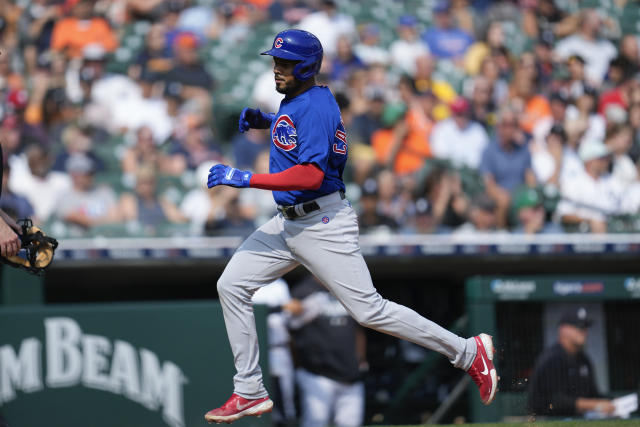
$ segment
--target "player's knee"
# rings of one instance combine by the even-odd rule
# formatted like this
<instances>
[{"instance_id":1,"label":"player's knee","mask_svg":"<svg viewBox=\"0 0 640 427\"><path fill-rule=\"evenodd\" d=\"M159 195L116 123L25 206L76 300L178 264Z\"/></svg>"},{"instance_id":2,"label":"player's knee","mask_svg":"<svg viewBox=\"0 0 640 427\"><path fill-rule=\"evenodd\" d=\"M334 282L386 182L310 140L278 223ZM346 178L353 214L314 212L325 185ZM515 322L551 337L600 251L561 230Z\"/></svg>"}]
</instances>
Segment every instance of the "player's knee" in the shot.
<instances>
[{"instance_id":1,"label":"player's knee","mask_svg":"<svg viewBox=\"0 0 640 427\"><path fill-rule=\"evenodd\" d=\"M233 294L233 282L230 280L223 274L218 280L217 285L217 290L219 297L222 297Z\"/></svg>"},{"instance_id":2,"label":"player's knee","mask_svg":"<svg viewBox=\"0 0 640 427\"><path fill-rule=\"evenodd\" d=\"M377 316L375 312L369 311L364 312L356 314L354 318L361 326L369 328L374 328L377 320Z\"/></svg>"}]
</instances>

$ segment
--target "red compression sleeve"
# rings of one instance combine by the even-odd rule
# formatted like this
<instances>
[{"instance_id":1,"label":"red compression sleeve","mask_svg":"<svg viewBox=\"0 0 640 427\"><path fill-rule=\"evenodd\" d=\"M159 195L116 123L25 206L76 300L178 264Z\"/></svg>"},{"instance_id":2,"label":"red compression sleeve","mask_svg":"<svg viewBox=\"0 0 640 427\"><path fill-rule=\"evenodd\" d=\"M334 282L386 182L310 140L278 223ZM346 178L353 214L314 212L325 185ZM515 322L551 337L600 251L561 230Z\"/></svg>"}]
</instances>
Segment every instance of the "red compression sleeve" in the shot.
<instances>
[{"instance_id":1,"label":"red compression sleeve","mask_svg":"<svg viewBox=\"0 0 640 427\"><path fill-rule=\"evenodd\" d=\"M296 165L281 172L270 174L253 174L250 181L250 187L268 190L283 191L308 190L314 190L320 187L324 178L324 173L320 168L313 164L308 163Z\"/></svg>"}]
</instances>

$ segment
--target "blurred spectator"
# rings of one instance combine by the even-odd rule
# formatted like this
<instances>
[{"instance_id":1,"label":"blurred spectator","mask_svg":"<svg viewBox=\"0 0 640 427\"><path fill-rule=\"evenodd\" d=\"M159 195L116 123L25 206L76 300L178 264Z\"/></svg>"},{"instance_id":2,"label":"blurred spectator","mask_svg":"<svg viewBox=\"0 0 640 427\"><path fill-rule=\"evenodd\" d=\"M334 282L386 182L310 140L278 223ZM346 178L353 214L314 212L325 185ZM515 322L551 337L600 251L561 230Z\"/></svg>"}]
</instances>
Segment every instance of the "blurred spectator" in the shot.
<instances>
[{"instance_id":1,"label":"blurred spectator","mask_svg":"<svg viewBox=\"0 0 640 427\"><path fill-rule=\"evenodd\" d=\"M254 129L250 129L249 131L238 134L232 139L234 163L235 167L242 169L253 169L255 163L258 156L264 151L269 149L271 141L270 140L270 134L268 130Z\"/></svg>"},{"instance_id":2,"label":"blurred spectator","mask_svg":"<svg viewBox=\"0 0 640 427\"><path fill-rule=\"evenodd\" d=\"M566 119L567 106L569 101L567 96L562 92L558 91L551 94L549 99L550 115L538 120L532 132L533 144L538 145L544 144L544 142L548 134L554 125L563 125Z\"/></svg>"},{"instance_id":3,"label":"blurred spectator","mask_svg":"<svg viewBox=\"0 0 640 427\"><path fill-rule=\"evenodd\" d=\"M448 104L457 97L456 92L450 84L446 80L434 78L433 75L435 64L435 59L427 54L416 58L416 71L413 77L413 81L414 89L420 93L431 91L440 102L434 109L433 116L436 120L441 120L449 116Z\"/></svg>"},{"instance_id":4,"label":"blurred spectator","mask_svg":"<svg viewBox=\"0 0 640 427\"><path fill-rule=\"evenodd\" d=\"M123 182L126 187L133 188L135 184L135 177L138 170L143 167L150 167L162 174L173 176L178 176L183 173L186 167L186 161L184 157L180 156L170 156L162 152L154 141L150 127L142 126L136 132L136 139L133 145L125 149L122 156L121 165L123 176Z\"/></svg>"},{"instance_id":5,"label":"blurred spectator","mask_svg":"<svg viewBox=\"0 0 640 427\"><path fill-rule=\"evenodd\" d=\"M308 4L302 0L274 0L270 5L268 9L270 19L274 21L283 21L292 26L300 21L310 12Z\"/></svg>"},{"instance_id":6,"label":"blurred spectator","mask_svg":"<svg viewBox=\"0 0 640 427\"><path fill-rule=\"evenodd\" d=\"M433 112L436 103L436 99L431 90L427 89L412 94L406 111L403 106L393 105L389 106L383 114L382 120L393 124L392 129L382 129L375 131L372 135L372 145L376 152L379 164L384 167L389 168L399 175L405 175L415 172L423 166L425 159L432 157L431 148L429 140L434 121Z\"/></svg>"},{"instance_id":7,"label":"blurred spectator","mask_svg":"<svg viewBox=\"0 0 640 427\"><path fill-rule=\"evenodd\" d=\"M545 39L551 41L556 39L565 37L575 32L578 27L579 19L577 15L569 14L565 11L553 0L539 0L539 1L523 3L523 28L529 37L536 39ZM529 5L533 7L526 7Z\"/></svg>"},{"instance_id":8,"label":"blurred spectator","mask_svg":"<svg viewBox=\"0 0 640 427\"><path fill-rule=\"evenodd\" d=\"M142 50L138 55L136 60L129 68L128 72L130 77L135 80L139 79L142 74L149 73L158 77L169 71L172 67L171 54L171 48L167 45L166 28L162 23L154 23L146 34L145 43Z\"/></svg>"},{"instance_id":9,"label":"blurred spectator","mask_svg":"<svg viewBox=\"0 0 640 427\"><path fill-rule=\"evenodd\" d=\"M5 164L2 170L2 188L0 193L2 196L0 199L0 210L4 211L9 216L16 219L31 218L34 216L34 209L26 197L16 194L11 191L9 182L10 178L10 164Z\"/></svg>"},{"instance_id":10,"label":"blurred spectator","mask_svg":"<svg viewBox=\"0 0 640 427\"><path fill-rule=\"evenodd\" d=\"M77 237L84 236L94 226L116 222L121 219L118 211L116 193L110 188L103 185L96 185L94 181L95 166L90 158L82 154L76 154L68 158L66 169L72 179L72 188L66 192L60 194L59 198L56 202L56 217L62 220L67 226L67 232L70 236Z\"/></svg>"},{"instance_id":11,"label":"blurred spectator","mask_svg":"<svg viewBox=\"0 0 640 427\"><path fill-rule=\"evenodd\" d=\"M635 103L630 106L629 113L629 123L633 130L633 144L631 152L636 162L640 157L640 103Z\"/></svg>"},{"instance_id":12,"label":"blurred spectator","mask_svg":"<svg viewBox=\"0 0 640 427\"><path fill-rule=\"evenodd\" d=\"M144 235L155 236L159 234L159 227L168 223L181 223L187 220L181 213L175 204L166 198L158 195L156 183L157 179L155 171L149 166L143 166L136 171L135 192L122 194L119 203L119 209L122 221L126 222L130 230L142 230Z\"/></svg>"},{"instance_id":13,"label":"blurred spectator","mask_svg":"<svg viewBox=\"0 0 640 427\"><path fill-rule=\"evenodd\" d=\"M277 213L276 205L271 192L266 191L255 188L249 188L240 192L239 199L239 204L241 212L241 216L245 218L252 219L256 225L261 225L265 223ZM269 173L269 158L270 154L268 148L265 148L256 156L254 164L248 168L256 173Z\"/></svg>"},{"instance_id":14,"label":"blurred spectator","mask_svg":"<svg viewBox=\"0 0 640 427\"><path fill-rule=\"evenodd\" d=\"M628 154L633 144L633 131L630 125L626 124L614 126L608 133L605 140L605 144L611 152L612 156L612 163L611 178L617 181L624 189L638 180L638 171L634 163Z\"/></svg>"},{"instance_id":15,"label":"blurred spectator","mask_svg":"<svg viewBox=\"0 0 640 427\"><path fill-rule=\"evenodd\" d=\"M378 212L389 217L394 219L399 225L403 225L410 216L412 209L412 200L410 190L411 180L406 178L399 178L391 171L387 169L383 169L377 174L378 206Z\"/></svg>"},{"instance_id":16,"label":"blurred spectator","mask_svg":"<svg viewBox=\"0 0 640 427\"><path fill-rule=\"evenodd\" d=\"M626 59L636 70L640 67L640 43L636 34L627 34L622 37L619 46L619 53L621 57Z\"/></svg>"},{"instance_id":17,"label":"blurred spectator","mask_svg":"<svg viewBox=\"0 0 640 427\"><path fill-rule=\"evenodd\" d=\"M470 100L470 118L472 122L476 122L482 125L487 133L491 131L495 125L496 119L496 104L493 95L493 87L491 83L486 77L480 75L473 78Z\"/></svg>"},{"instance_id":18,"label":"blurred spectator","mask_svg":"<svg viewBox=\"0 0 640 427\"><path fill-rule=\"evenodd\" d=\"M584 172L573 177L567 185L562 185L561 200L556 209L556 213L564 225L580 231L590 231L596 233L606 232L607 226L607 215L615 213L618 208L618 199L619 191L618 184L608 176L608 170L610 163L611 151L602 141L594 140L589 140L581 143L579 149L579 156L584 164Z\"/></svg>"},{"instance_id":19,"label":"blurred spectator","mask_svg":"<svg viewBox=\"0 0 640 427\"><path fill-rule=\"evenodd\" d=\"M364 417L364 384L361 379L361 370L367 369L365 334L345 309L313 276L309 276L293 288L292 295L301 307L298 314L292 317L289 324L292 331L294 349L297 356L297 382L300 393L301 413L300 427L322 427L330 425L341 427L356 427L361 425Z\"/></svg>"},{"instance_id":20,"label":"blurred spectator","mask_svg":"<svg viewBox=\"0 0 640 427\"><path fill-rule=\"evenodd\" d=\"M214 11L214 9L208 5L187 1L184 8L180 11L178 19L176 23L176 29L182 32L190 33L196 36L201 41L207 40L208 38L217 36L218 29L221 25L221 20Z\"/></svg>"},{"instance_id":21,"label":"blurred spectator","mask_svg":"<svg viewBox=\"0 0 640 427\"><path fill-rule=\"evenodd\" d=\"M596 90L589 86L585 86L583 91L575 100L574 104L568 106L566 110L566 119L568 122L575 121L581 121L586 122L586 128L580 140L586 140L590 139L603 140L605 136L606 128L605 118L597 112L598 99Z\"/></svg>"},{"instance_id":22,"label":"blurred spectator","mask_svg":"<svg viewBox=\"0 0 640 427\"><path fill-rule=\"evenodd\" d=\"M310 32L317 36L321 43L326 57L333 57L336 52L338 38L345 34L353 38L357 35L354 18L350 16L339 12L335 0L320 0L319 10L304 17L299 24L299 29L305 30Z\"/></svg>"},{"instance_id":23,"label":"blurred spectator","mask_svg":"<svg viewBox=\"0 0 640 427\"><path fill-rule=\"evenodd\" d=\"M206 161L212 162L221 160L221 154L214 139L211 129L203 122L201 117L194 116L189 124L184 137L173 141L169 154L171 155L172 165L183 163L178 160L181 156L186 163L186 168L194 170L201 164Z\"/></svg>"},{"instance_id":24,"label":"blurred spectator","mask_svg":"<svg viewBox=\"0 0 640 427\"><path fill-rule=\"evenodd\" d=\"M535 68L531 67L519 66L516 71L511 86L511 95L510 104L519 111L519 123L521 128L528 134L532 134L537 124L552 114L548 100L542 95L536 93L535 76Z\"/></svg>"},{"instance_id":25,"label":"blurred spectator","mask_svg":"<svg viewBox=\"0 0 640 427\"><path fill-rule=\"evenodd\" d=\"M573 100L577 99L578 97L582 95L586 87L593 87L592 83L587 78L585 72L585 60L578 54L570 55L566 62L566 64L569 75L565 82L563 82L562 88L569 96Z\"/></svg>"},{"instance_id":26,"label":"blurred spectator","mask_svg":"<svg viewBox=\"0 0 640 427\"><path fill-rule=\"evenodd\" d=\"M36 69L38 65L49 60L46 56L50 55L49 51L53 30L56 22L61 16L61 6L49 0L34 0L28 4L21 17L23 27L26 34L26 44L24 51L25 64L29 73L33 73Z\"/></svg>"},{"instance_id":27,"label":"blurred spectator","mask_svg":"<svg viewBox=\"0 0 640 427\"><path fill-rule=\"evenodd\" d=\"M496 202L499 227L504 228L507 222L507 215L511 202L511 194L518 187L525 184L531 187L536 186L536 179L531 167L531 157L526 136L518 128L517 115L514 110L505 108L499 114L495 138L487 146L482 156L480 169L488 195Z\"/></svg>"},{"instance_id":28,"label":"blurred spectator","mask_svg":"<svg viewBox=\"0 0 640 427\"><path fill-rule=\"evenodd\" d=\"M531 148L532 164L532 168L538 182L544 185L549 185L557 190L562 182L567 182L577 173L581 172L582 168L582 164L573 150L567 146L567 134L562 124L555 124L549 131L544 141L535 143Z\"/></svg>"},{"instance_id":29,"label":"blurred spectator","mask_svg":"<svg viewBox=\"0 0 640 427\"><path fill-rule=\"evenodd\" d=\"M552 49L552 43L546 39L538 39L535 44L534 49L534 66L537 72L537 78L538 84L542 85L543 88L549 88L555 86L555 74L554 76L555 68L554 57Z\"/></svg>"},{"instance_id":30,"label":"blurred spectator","mask_svg":"<svg viewBox=\"0 0 640 427\"><path fill-rule=\"evenodd\" d=\"M438 0L434 8L435 25L427 30L422 36L434 56L441 59L461 59L465 52L473 42L473 37L465 31L454 26L454 22L451 13L451 6L448 0Z\"/></svg>"},{"instance_id":31,"label":"blurred spectator","mask_svg":"<svg viewBox=\"0 0 640 427\"><path fill-rule=\"evenodd\" d=\"M104 161L97 156L93 150L93 142L87 129L82 129L74 124L69 124L62 133L62 139L63 151L58 154L55 159L52 168L55 171L66 172L66 162L73 154L83 154L89 157L92 161L97 172L103 171L105 167Z\"/></svg>"},{"instance_id":32,"label":"blurred spectator","mask_svg":"<svg viewBox=\"0 0 640 427\"><path fill-rule=\"evenodd\" d=\"M587 315L586 310L582 307L564 312L558 324L557 335L557 342L552 346L544 350L542 354L538 356L530 378L529 401L529 409L534 415L568 416L583 415L588 412L597 412L602 416L611 415L615 408L611 401L602 397L596 386L594 368L589 358L583 351L592 321Z\"/></svg>"},{"instance_id":33,"label":"blurred spectator","mask_svg":"<svg viewBox=\"0 0 640 427\"><path fill-rule=\"evenodd\" d=\"M633 88L640 83L630 74L626 74L618 85L602 93L599 99L598 112L606 118L607 122L614 121L623 121L627 118L617 118L623 113L625 113L630 103L630 98Z\"/></svg>"},{"instance_id":34,"label":"blurred spectator","mask_svg":"<svg viewBox=\"0 0 640 427\"><path fill-rule=\"evenodd\" d=\"M23 147L22 135L18 120L18 118L14 115L7 115L0 124L0 141L2 145L4 153L6 159L8 159L14 154L18 154L22 151Z\"/></svg>"},{"instance_id":35,"label":"blurred spectator","mask_svg":"<svg viewBox=\"0 0 640 427\"><path fill-rule=\"evenodd\" d=\"M191 87L200 88L209 91L213 88L213 80L211 76L205 69L199 58L197 49L199 43L196 37L189 33L181 33L175 37L173 44L174 55L177 62L175 66L169 70L165 76L166 82L178 82L187 88Z\"/></svg>"},{"instance_id":36,"label":"blurred spectator","mask_svg":"<svg viewBox=\"0 0 640 427\"><path fill-rule=\"evenodd\" d=\"M251 233L255 227L252 218L248 218L239 203L238 189L226 186L218 186L211 189L206 189L206 179L209 168L214 164L208 162L202 164L195 173L200 186L188 192L180 204L180 211L184 217L188 218L191 226L191 233L195 235L241 235Z\"/></svg>"},{"instance_id":37,"label":"blurred spectator","mask_svg":"<svg viewBox=\"0 0 640 427\"><path fill-rule=\"evenodd\" d=\"M506 80L501 77L498 65L493 56L487 55L481 62L479 72L475 77L465 79L463 86L463 95L473 100L476 83L479 82L481 91L484 87L488 87L491 101L496 107L502 104L508 98L509 87Z\"/></svg>"},{"instance_id":38,"label":"blurred spectator","mask_svg":"<svg viewBox=\"0 0 640 427\"><path fill-rule=\"evenodd\" d=\"M605 82L603 83L602 88L605 91L609 89L618 87L627 79L631 78L637 70L637 66L622 56L616 56L609 64Z\"/></svg>"},{"instance_id":39,"label":"blurred spectator","mask_svg":"<svg viewBox=\"0 0 640 427\"><path fill-rule=\"evenodd\" d=\"M163 13L176 7L176 4L182 5L183 1L177 0L168 1L166 6L163 5L164 1L160 0L127 0L124 5L126 14L132 21L150 21L159 19Z\"/></svg>"},{"instance_id":40,"label":"blurred spectator","mask_svg":"<svg viewBox=\"0 0 640 427\"><path fill-rule=\"evenodd\" d=\"M614 45L607 40L600 37L601 27L603 23L598 13L595 9L586 9L581 12L579 29L577 33L571 35L559 41L555 48L555 53L560 59L565 60L574 54L584 58L586 67L585 72L588 79L598 85L602 82L606 74L609 62L617 55L617 51Z\"/></svg>"},{"instance_id":41,"label":"blurred spectator","mask_svg":"<svg viewBox=\"0 0 640 427\"><path fill-rule=\"evenodd\" d=\"M339 81L348 79L352 72L357 69L361 69L365 68L365 65L358 55L355 54L351 41L350 36L345 34L341 36L337 39L337 45L336 54L331 63L330 74L330 79L333 81Z\"/></svg>"},{"instance_id":42,"label":"blurred spectator","mask_svg":"<svg viewBox=\"0 0 640 427\"><path fill-rule=\"evenodd\" d=\"M358 224L362 233L389 233L397 228L398 225L394 219L379 211L378 185L375 179L369 178L363 183L359 204Z\"/></svg>"},{"instance_id":43,"label":"blurred spectator","mask_svg":"<svg viewBox=\"0 0 640 427\"><path fill-rule=\"evenodd\" d=\"M417 199L416 204L417 215L416 221L416 231L421 233L426 232L448 232L460 226L466 221L470 205L469 197L463 191L460 174L442 167L436 167L427 176L424 183L424 196ZM420 215L422 209L426 215ZM420 206L424 204L424 209Z\"/></svg>"},{"instance_id":44,"label":"blurred spectator","mask_svg":"<svg viewBox=\"0 0 640 427\"><path fill-rule=\"evenodd\" d=\"M349 156L344 175L349 177L346 184L349 197L355 201L359 198L360 188L368 178L372 177L377 166L377 162L375 150L371 146L359 143L349 144ZM353 193L350 189L354 189Z\"/></svg>"},{"instance_id":45,"label":"blurred spectator","mask_svg":"<svg viewBox=\"0 0 640 427\"><path fill-rule=\"evenodd\" d=\"M367 90L367 96L369 100L366 111L354 117L351 123L348 127L348 136L350 143L371 144L373 134L383 127L383 116L385 105L385 96L383 92L377 89Z\"/></svg>"},{"instance_id":46,"label":"blurred spectator","mask_svg":"<svg viewBox=\"0 0 640 427\"><path fill-rule=\"evenodd\" d=\"M33 144L25 148L24 153L18 156L13 156L9 161L11 173L9 182L10 190L18 195L24 196L35 210L35 216L34 221L41 224L47 221L51 215L58 207L63 194L67 194L71 189L71 181L66 173L51 171L51 160L47 151L41 146Z\"/></svg>"},{"instance_id":47,"label":"blurred spectator","mask_svg":"<svg viewBox=\"0 0 640 427\"><path fill-rule=\"evenodd\" d=\"M211 92L214 87L214 81L212 76L206 69L199 57L198 52L198 41L196 37L189 33L181 33L174 38L173 47L176 63L164 76L165 84L180 83L182 86L182 96L185 98L193 98L197 100L202 110L208 113L212 106Z\"/></svg>"},{"instance_id":48,"label":"blurred spectator","mask_svg":"<svg viewBox=\"0 0 640 427\"><path fill-rule=\"evenodd\" d=\"M366 65L378 64L387 65L389 62L389 52L384 48L380 46L380 30L377 25L369 23L361 27L360 32L360 42L354 47L354 51L358 58Z\"/></svg>"},{"instance_id":49,"label":"blurred spectator","mask_svg":"<svg viewBox=\"0 0 640 427\"><path fill-rule=\"evenodd\" d=\"M414 75L416 66L416 58L429 54L429 47L419 38L418 29L418 20L412 15L404 15L399 18L396 30L399 37L391 43L389 50L390 54L391 65L397 68L402 72L409 75Z\"/></svg>"},{"instance_id":50,"label":"blurred spectator","mask_svg":"<svg viewBox=\"0 0 640 427\"><path fill-rule=\"evenodd\" d=\"M492 51L505 48L506 38L504 27L500 21L494 21L489 23L485 33L480 40L475 41L466 51L463 65L467 74L474 76L480 72L483 61L490 57Z\"/></svg>"},{"instance_id":51,"label":"blurred spectator","mask_svg":"<svg viewBox=\"0 0 640 427\"><path fill-rule=\"evenodd\" d=\"M70 11L70 16L56 21L51 38L51 50L64 52L70 58L78 58L82 57L84 48L90 45L98 45L110 52L114 50L118 45L118 41L115 34L106 20L100 17L96 16L94 12L95 0L67 0L63 6Z\"/></svg>"},{"instance_id":52,"label":"blurred spectator","mask_svg":"<svg viewBox=\"0 0 640 427\"><path fill-rule=\"evenodd\" d=\"M498 225L498 209L496 204L491 197L483 193L475 196L471 201L468 216L468 221L463 224L454 230L452 234L459 235L465 235L496 232Z\"/></svg>"},{"instance_id":53,"label":"blurred spectator","mask_svg":"<svg viewBox=\"0 0 640 427\"><path fill-rule=\"evenodd\" d=\"M527 187L522 187L514 193L513 209L515 225L513 232L519 234L535 234L562 233L563 229L554 223L550 223L546 221L546 212L543 203L543 197L541 193L538 189Z\"/></svg>"},{"instance_id":54,"label":"blurred spectator","mask_svg":"<svg viewBox=\"0 0 640 427\"><path fill-rule=\"evenodd\" d=\"M434 158L449 160L454 167L468 167L472 169L478 169L482 155L488 143L489 138L483 127L478 123L469 119L471 114L469 101L463 97L459 97L449 105L453 117L434 124L430 140Z\"/></svg>"}]
</instances>

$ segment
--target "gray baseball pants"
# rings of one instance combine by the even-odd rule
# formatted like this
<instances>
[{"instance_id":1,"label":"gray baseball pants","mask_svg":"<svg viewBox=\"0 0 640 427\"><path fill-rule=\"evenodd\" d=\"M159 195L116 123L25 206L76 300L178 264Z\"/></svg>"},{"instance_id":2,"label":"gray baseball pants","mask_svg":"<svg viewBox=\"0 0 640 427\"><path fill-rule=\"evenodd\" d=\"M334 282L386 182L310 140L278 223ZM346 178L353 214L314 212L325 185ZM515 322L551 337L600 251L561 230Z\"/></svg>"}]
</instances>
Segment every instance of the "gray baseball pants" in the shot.
<instances>
[{"instance_id":1,"label":"gray baseball pants","mask_svg":"<svg viewBox=\"0 0 640 427\"><path fill-rule=\"evenodd\" d=\"M320 209L293 220L284 218L280 213L260 227L240 245L232 257L218 281L217 287L237 373L234 377L234 392L243 397L253 399L267 396L258 362L259 350L251 297L258 288L272 282L301 264L305 267L339 300L354 319L362 325L412 342L445 355L455 367L467 370L474 360L477 349L473 338L465 339L454 334L406 307L382 298L374 287L366 264L360 251L357 217L349 202L336 192L316 199Z\"/></svg>"}]
</instances>

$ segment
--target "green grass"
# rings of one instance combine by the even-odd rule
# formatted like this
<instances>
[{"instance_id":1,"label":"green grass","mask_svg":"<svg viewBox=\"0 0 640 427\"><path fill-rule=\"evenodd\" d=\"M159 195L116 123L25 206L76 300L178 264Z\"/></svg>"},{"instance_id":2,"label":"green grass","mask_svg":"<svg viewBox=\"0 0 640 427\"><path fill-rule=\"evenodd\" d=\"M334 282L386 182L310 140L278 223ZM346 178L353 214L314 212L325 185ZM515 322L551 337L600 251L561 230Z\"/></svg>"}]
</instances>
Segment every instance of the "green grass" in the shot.
<instances>
[{"instance_id":1,"label":"green grass","mask_svg":"<svg viewBox=\"0 0 640 427\"><path fill-rule=\"evenodd\" d=\"M575 420L568 421L538 422L505 423L458 424L457 426L480 427L584 427L636 427L640 426L640 419L634 419L630 420L615 420L597 421ZM423 427L421 426L414 426L417 427Z\"/></svg>"}]
</instances>

